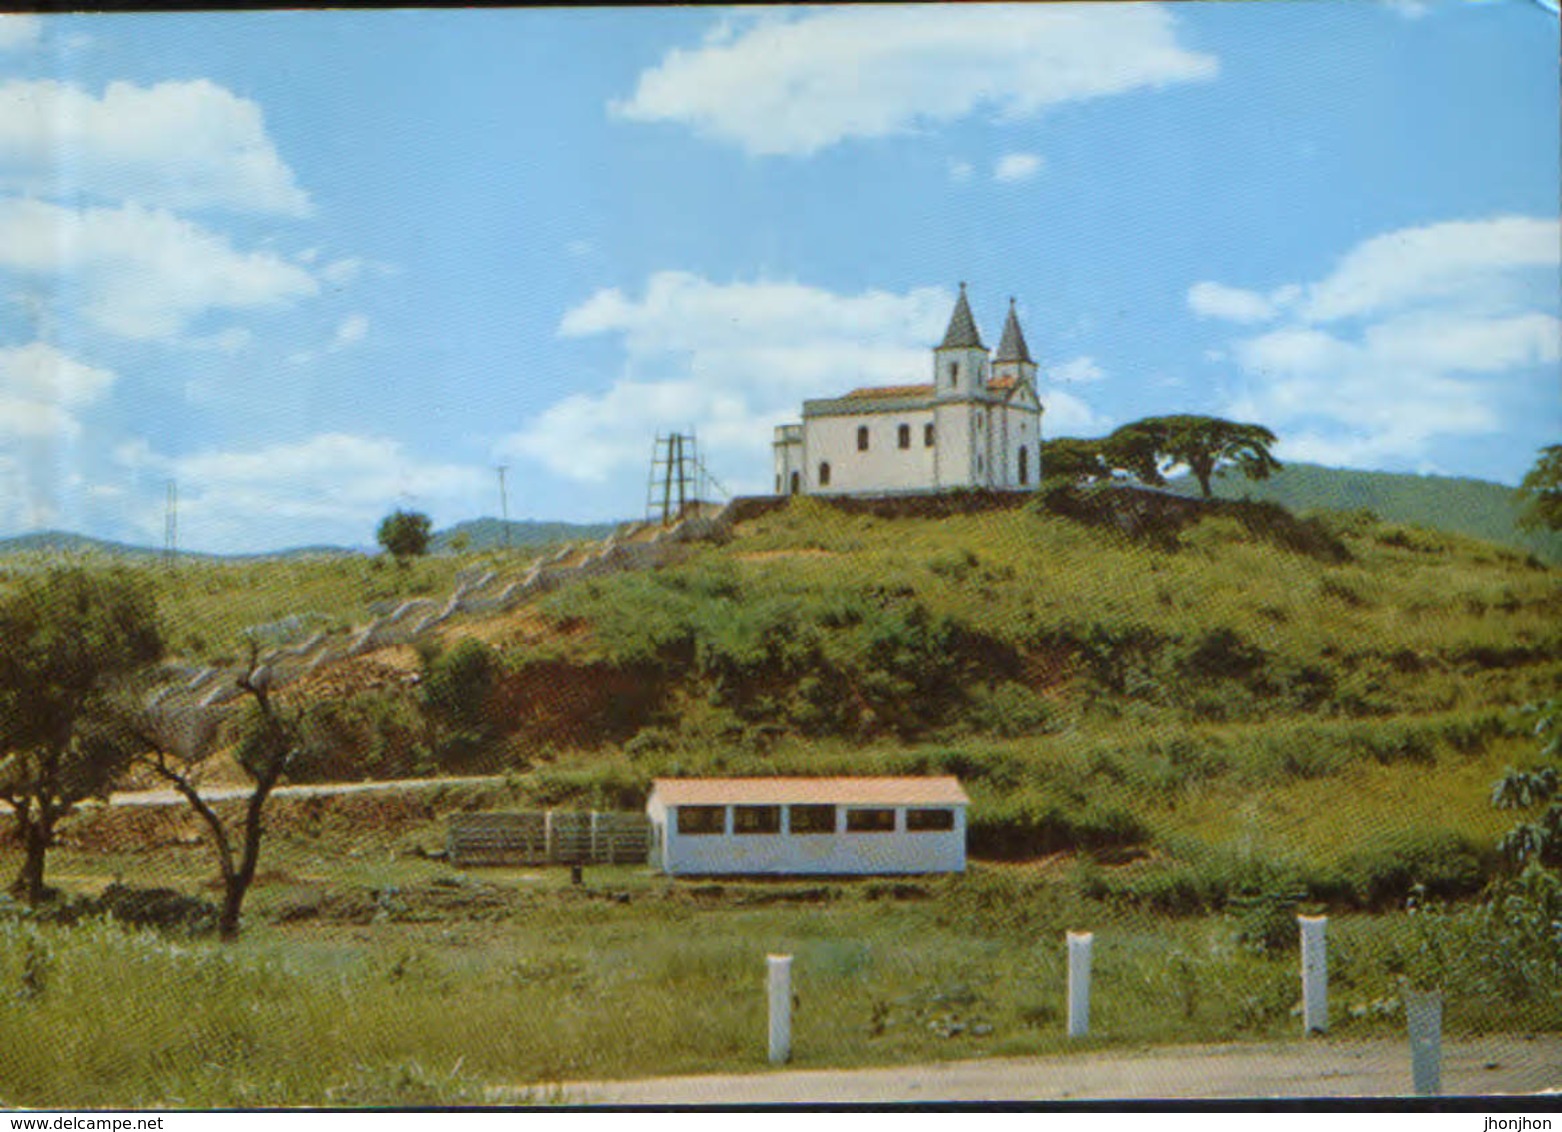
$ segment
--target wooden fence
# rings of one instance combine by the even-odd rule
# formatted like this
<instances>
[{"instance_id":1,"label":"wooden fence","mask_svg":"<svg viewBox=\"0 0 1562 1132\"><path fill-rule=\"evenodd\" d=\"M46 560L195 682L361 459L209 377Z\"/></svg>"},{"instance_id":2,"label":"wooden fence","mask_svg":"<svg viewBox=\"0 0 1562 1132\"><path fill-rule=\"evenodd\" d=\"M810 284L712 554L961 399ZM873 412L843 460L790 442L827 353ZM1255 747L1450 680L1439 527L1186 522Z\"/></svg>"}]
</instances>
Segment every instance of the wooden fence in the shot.
<instances>
[{"instance_id":1,"label":"wooden fence","mask_svg":"<svg viewBox=\"0 0 1562 1132\"><path fill-rule=\"evenodd\" d=\"M631 812L533 811L525 812L455 814L448 819L447 858L457 865L519 865L561 863L647 863L649 856L651 828L646 814Z\"/></svg>"}]
</instances>

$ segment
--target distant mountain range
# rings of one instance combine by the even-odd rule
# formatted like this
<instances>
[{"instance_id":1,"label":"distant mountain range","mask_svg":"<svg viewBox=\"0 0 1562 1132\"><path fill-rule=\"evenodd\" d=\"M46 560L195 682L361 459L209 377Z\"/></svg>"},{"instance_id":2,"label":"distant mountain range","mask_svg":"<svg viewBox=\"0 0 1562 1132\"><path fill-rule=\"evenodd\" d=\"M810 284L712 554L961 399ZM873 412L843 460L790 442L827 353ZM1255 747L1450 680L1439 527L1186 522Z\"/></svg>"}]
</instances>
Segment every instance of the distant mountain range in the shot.
<instances>
[{"instance_id":1,"label":"distant mountain range","mask_svg":"<svg viewBox=\"0 0 1562 1132\"><path fill-rule=\"evenodd\" d=\"M1289 464L1266 481L1254 482L1232 473L1215 479L1211 488L1220 498L1274 501L1295 512L1318 508L1345 511L1367 509L1386 521L1461 534L1524 550L1551 564L1562 563L1562 532L1522 531L1517 524L1521 508L1511 487L1476 479L1336 469L1306 464ZM1176 491L1198 495L1197 482L1186 476L1170 484Z\"/></svg>"},{"instance_id":2,"label":"distant mountain range","mask_svg":"<svg viewBox=\"0 0 1562 1132\"><path fill-rule=\"evenodd\" d=\"M467 550L534 546L565 541L593 540L605 537L615 529L616 524L579 524L545 521L510 521L508 545L505 540L505 523L499 519L485 518L461 523L434 534L430 549L436 553L450 551L463 534ZM159 548L141 546L61 531L44 531L0 539L0 556L14 554L41 554L61 556L88 555L133 560L162 558L164 552ZM376 553L374 549L321 545L312 545L254 554L221 555L180 550L177 557L185 561L236 561L341 556Z\"/></svg>"},{"instance_id":3,"label":"distant mountain range","mask_svg":"<svg viewBox=\"0 0 1562 1132\"><path fill-rule=\"evenodd\" d=\"M1367 509L1386 521L1457 533L1524 550L1551 564L1562 563L1562 532L1529 532L1518 529L1519 507L1512 488L1482 480L1336 469L1306 464L1290 464L1267 481L1252 482L1235 475L1217 477L1212 487L1218 497L1274 501L1296 512L1319 508L1346 511ZM498 549L507 545L517 548L604 538L618 526L613 523L581 524L557 521L502 521L491 517L463 522L434 534L432 552ZM161 557L163 551L54 530L0 539L0 555L29 552L65 555L87 553L134 559ZM217 560L269 559L374 553L372 549L329 546L306 546L262 554L228 556L180 552L181 558ZM1173 490L1196 495L1199 487L1190 477L1172 481Z\"/></svg>"},{"instance_id":4,"label":"distant mountain range","mask_svg":"<svg viewBox=\"0 0 1562 1132\"><path fill-rule=\"evenodd\" d=\"M483 518L460 523L434 535L431 548L435 553L451 550L464 536L466 549L473 550L535 546L553 543L602 539L613 533L619 523L579 524L549 521L511 521L507 524L498 518ZM505 536L506 526L509 533L508 543Z\"/></svg>"}]
</instances>

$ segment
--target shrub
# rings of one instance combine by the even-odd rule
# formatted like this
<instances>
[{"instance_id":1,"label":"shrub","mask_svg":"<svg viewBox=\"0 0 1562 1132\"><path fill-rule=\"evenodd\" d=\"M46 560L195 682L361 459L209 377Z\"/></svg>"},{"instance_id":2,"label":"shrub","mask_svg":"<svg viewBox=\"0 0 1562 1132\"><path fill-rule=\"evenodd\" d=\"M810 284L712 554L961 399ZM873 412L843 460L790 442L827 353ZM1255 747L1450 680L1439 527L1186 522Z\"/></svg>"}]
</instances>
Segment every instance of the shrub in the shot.
<instances>
[{"instance_id":1,"label":"shrub","mask_svg":"<svg viewBox=\"0 0 1562 1132\"><path fill-rule=\"evenodd\" d=\"M1486 872L1480 851L1467 839L1454 833L1413 831L1381 842L1345 858L1341 865L1343 877L1356 903L1369 909L1384 909L1402 905L1417 887L1433 898L1446 899L1471 895L1482 888Z\"/></svg>"},{"instance_id":2,"label":"shrub","mask_svg":"<svg viewBox=\"0 0 1562 1132\"><path fill-rule=\"evenodd\" d=\"M972 692L973 706L969 716L970 722L977 730L1007 738L1035 734L1046 729L1052 715L1047 702L1029 688L1011 681L989 689L980 685Z\"/></svg>"},{"instance_id":3,"label":"shrub","mask_svg":"<svg viewBox=\"0 0 1562 1132\"><path fill-rule=\"evenodd\" d=\"M1082 810L1033 795L1012 796L972 805L968 819L967 842L971 855L992 859L1024 859L1070 850L1099 850L1142 844L1149 836L1147 828L1132 813L1117 807L1090 805Z\"/></svg>"}]
</instances>

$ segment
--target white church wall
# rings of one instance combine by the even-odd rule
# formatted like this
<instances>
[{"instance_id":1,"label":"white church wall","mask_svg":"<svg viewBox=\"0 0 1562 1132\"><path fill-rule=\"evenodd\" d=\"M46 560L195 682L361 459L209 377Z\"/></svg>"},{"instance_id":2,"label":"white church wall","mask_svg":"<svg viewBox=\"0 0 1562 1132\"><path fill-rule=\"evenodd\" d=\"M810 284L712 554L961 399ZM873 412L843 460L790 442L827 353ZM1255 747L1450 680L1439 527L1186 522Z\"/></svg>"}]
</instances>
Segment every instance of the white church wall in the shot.
<instances>
[{"instance_id":1,"label":"white church wall","mask_svg":"<svg viewBox=\"0 0 1562 1132\"><path fill-rule=\"evenodd\" d=\"M941 438L935 435L934 447L924 445L924 426L934 422L934 414L927 410L811 418L805 423L806 491L823 495L927 490L934 481L934 463ZM868 447L865 452L858 447L858 429L868 428ZM909 448L899 447L899 430L903 425L908 430ZM821 464L830 465L829 484L820 483Z\"/></svg>"}]
</instances>

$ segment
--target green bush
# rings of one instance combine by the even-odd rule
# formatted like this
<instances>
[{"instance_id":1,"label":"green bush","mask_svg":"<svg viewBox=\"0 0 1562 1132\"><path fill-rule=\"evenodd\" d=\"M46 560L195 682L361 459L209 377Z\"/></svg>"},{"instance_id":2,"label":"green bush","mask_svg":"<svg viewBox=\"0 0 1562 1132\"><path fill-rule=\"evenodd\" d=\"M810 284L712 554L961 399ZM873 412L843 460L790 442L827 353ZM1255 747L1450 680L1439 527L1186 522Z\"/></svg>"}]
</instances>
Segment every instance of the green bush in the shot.
<instances>
[{"instance_id":1,"label":"green bush","mask_svg":"<svg viewBox=\"0 0 1562 1132\"><path fill-rule=\"evenodd\" d=\"M1448 832L1413 831L1381 841L1346 857L1341 864L1342 876L1358 906L1380 910L1403 905L1415 888L1434 898L1449 899L1471 895L1481 890L1488 872L1481 853L1467 838Z\"/></svg>"},{"instance_id":2,"label":"green bush","mask_svg":"<svg viewBox=\"0 0 1562 1132\"><path fill-rule=\"evenodd\" d=\"M1008 796L1001 799L982 799L973 802L968 816L967 843L971 855L989 859L1027 859L1070 850L1096 851L1140 844L1149 838L1148 830L1138 818L1123 808L1090 804L1081 809L1035 795Z\"/></svg>"}]
</instances>

